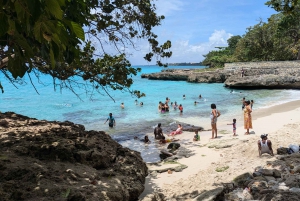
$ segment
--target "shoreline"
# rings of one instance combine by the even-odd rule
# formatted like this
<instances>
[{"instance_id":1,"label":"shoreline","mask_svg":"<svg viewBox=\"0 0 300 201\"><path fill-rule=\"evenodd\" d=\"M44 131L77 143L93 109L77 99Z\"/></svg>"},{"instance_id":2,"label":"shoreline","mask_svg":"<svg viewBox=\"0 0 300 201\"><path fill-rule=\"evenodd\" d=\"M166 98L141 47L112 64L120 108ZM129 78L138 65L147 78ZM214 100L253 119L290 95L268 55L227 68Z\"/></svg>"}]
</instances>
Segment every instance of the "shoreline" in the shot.
<instances>
[{"instance_id":1,"label":"shoreline","mask_svg":"<svg viewBox=\"0 0 300 201\"><path fill-rule=\"evenodd\" d=\"M145 190L140 197L141 201L146 196L154 192L162 192L168 199L173 200L184 195L192 194L194 190L200 193L206 190L211 190L217 188L216 183L227 182L239 175L248 171L252 171L257 166L262 166L266 164L266 160L275 160L276 158L265 154L262 158L258 157L257 144L261 134L265 133L269 134L268 138L272 141L274 154L276 155L276 149L280 146L286 147L298 139L300 119L299 110L300 112L300 99L282 104L260 109L254 110L252 114L253 128L255 129L250 129L250 135L244 135L242 111L237 122L237 137L232 136L232 127L226 124L232 122L222 121L220 117L218 124L219 138L210 140L211 131L204 131L200 132L201 137L201 141L197 142L192 142L193 133L189 132L185 132L181 135L177 135L176 138L180 138L180 142L194 153L191 157L179 159L178 163L189 166L180 172L173 172L171 175L165 172L158 174L155 179L151 175L146 178ZM215 144L227 144L229 148L210 148ZM221 172L215 172L216 168L228 166L228 170ZM185 196L184 200L191 200ZM194 123L192 122L184 122L187 123Z\"/></svg>"}]
</instances>

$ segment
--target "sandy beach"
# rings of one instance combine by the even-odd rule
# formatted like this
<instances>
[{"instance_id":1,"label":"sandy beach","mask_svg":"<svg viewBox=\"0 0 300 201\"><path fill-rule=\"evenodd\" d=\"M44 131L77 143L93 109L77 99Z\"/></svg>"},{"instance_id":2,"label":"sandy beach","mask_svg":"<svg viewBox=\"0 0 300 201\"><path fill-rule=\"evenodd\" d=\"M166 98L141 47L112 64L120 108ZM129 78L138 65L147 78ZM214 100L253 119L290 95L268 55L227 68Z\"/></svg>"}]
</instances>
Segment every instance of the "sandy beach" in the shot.
<instances>
[{"instance_id":1,"label":"sandy beach","mask_svg":"<svg viewBox=\"0 0 300 201\"><path fill-rule=\"evenodd\" d=\"M196 195L206 192L214 194L213 190L222 185L222 182L230 182L237 176L247 172L253 171L257 166L267 166L268 161L276 160L276 151L280 146L286 147L294 143L298 144L300 129L300 100L291 102L262 109L254 109L252 113L253 129L250 129L250 135L244 135L245 131L243 125L243 115L242 111L239 117L231 117L237 119L237 136L233 136L232 130L232 126L226 124L232 122L227 120L223 120L221 115L218 120L218 139L210 139L211 135L211 131L206 131L200 132L201 140L197 142L192 141L194 133L186 132L175 137L181 140L178 143L192 151L193 155L187 158L178 159L178 164L186 165L188 167L180 172L174 172L170 173L166 172L159 173L154 178L150 173L147 178L145 186L145 190L139 200L147 200L147 196L153 192L161 192L166 196L166 200L203 200ZM275 157L268 155L258 156L257 142L260 138L260 134L268 134L268 138L272 141ZM185 123L199 125L198 119L186 119ZM161 164L161 166L167 168L172 166L172 164ZM151 172L156 169L149 165ZM204 129L207 130L211 128L205 126Z\"/></svg>"}]
</instances>

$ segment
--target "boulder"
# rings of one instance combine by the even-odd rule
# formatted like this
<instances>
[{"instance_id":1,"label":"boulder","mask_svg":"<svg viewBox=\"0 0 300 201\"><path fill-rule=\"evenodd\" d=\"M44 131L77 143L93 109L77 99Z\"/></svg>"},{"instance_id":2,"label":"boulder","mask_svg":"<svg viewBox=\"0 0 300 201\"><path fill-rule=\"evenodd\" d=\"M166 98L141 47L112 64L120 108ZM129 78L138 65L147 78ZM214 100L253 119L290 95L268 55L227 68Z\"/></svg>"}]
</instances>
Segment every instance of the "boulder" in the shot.
<instances>
[{"instance_id":1,"label":"boulder","mask_svg":"<svg viewBox=\"0 0 300 201\"><path fill-rule=\"evenodd\" d=\"M47 121L41 121L13 113L9 112L0 114L0 119L7 121L9 126L1 129L0 148L1 157L0 164L1 173L0 182L0 200L89 200L93 201L104 200L118 200L126 201L137 200L144 189L145 178L149 172L146 165L142 159L140 153L123 147L112 139L110 136L103 132L91 131L85 131L84 126L69 122Z\"/></svg>"},{"instance_id":2,"label":"boulder","mask_svg":"<svg viewBox=\"0 0 300 201\"><path fill-rule=\"evenodd\" d=\"M282 147L278 148L277 149L277 154L280 155L284 155L288 154L288 148Z\"/></svg>"},{"instance_id":3,"label":"boulder","mask_svg":"<svg viewBox=\"0 0 300 201\"><path fill-rule=\"evenodd\" d=\"M273 169L263 169L259 170L260 173L265 176L273 176Z\"/></svg>"},{"instance_id":4,"label":"boulder","mask_svg":"<svg viewBox=\"0 0 300 201\"><path fill-rule=\"evenodd\" d=\"M251 180L253 178L252 173L251 175L248 171L247 173L245 173L236 177L233 181L234 185L237 186L244 186L242 185L246 182L245 181Z\"/></svg>"},{"instance_id":5,"label":"boulder","mask_svg":"<svg viewBox=\"0 0 300 201\"><path fill-rule=\"evenodd\" d=\"M171 143L167 146L167 149L170 149L175 150L179 148L180 146L180 144L178 143L173 142Z\"/></svg>"}]
</instances>

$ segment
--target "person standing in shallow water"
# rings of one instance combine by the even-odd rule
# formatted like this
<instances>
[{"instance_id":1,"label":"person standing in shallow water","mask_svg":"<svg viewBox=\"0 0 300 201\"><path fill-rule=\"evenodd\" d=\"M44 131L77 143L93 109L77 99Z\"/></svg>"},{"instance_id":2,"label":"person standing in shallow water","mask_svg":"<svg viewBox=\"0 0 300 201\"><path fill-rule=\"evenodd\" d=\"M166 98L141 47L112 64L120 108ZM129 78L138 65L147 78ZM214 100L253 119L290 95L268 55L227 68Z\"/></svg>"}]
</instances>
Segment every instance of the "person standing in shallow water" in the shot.
<instances>
[{"instance_id":1,"label":"person standing in shallow water","mask_svg":"<svg viewBox=\"0 0 300 201\"><path fill-rule=\"evenodd\" d=\"M245 101L244 116L244 129L246 129L246 131L245 135L249 135L249 129L252 129L252 118L251 116L252 110L250 105L250 101L248 100L249 101Z\"/></svg>"},{"instance_id":2,"label":"person standing in shallow water","mask_svg":"<svg viewBox=\"0 0 300 201\"><path fill-rule=\"evenodd\" d=\"M107 119L104 124L106 124L107 121L109 121L109 127L111 128L116 125L116 122L113 116L112 117L112 113L109 113L109 117Z\"/></svg>"},{"instance_id":3,"label":"person standing in shallow water","mask_svg":"<svg viewBox=\"0 0 300 201\"><path fill-rule=\"evenodd\" d=\"M158 123L158 126L154 129L154 133L155 139L159 139L157 140L162 139L163 135L164 136L162 131L161 124L162 123Z\"/></svg>"},{"instance_id":4,"label":"person standing in shallow water","mask_svg":"<svg viewBox=\"0 0 300 201\"><path fill-rule=\"evenodd\" d=\"M216 105L213 103L212 105L211 103L211 108L212 110L210 116L211 121L212 135L211 139L213 139L217 138L217 118L221 115L219 111L216 109Z\"/></svg>"}]
</instances>

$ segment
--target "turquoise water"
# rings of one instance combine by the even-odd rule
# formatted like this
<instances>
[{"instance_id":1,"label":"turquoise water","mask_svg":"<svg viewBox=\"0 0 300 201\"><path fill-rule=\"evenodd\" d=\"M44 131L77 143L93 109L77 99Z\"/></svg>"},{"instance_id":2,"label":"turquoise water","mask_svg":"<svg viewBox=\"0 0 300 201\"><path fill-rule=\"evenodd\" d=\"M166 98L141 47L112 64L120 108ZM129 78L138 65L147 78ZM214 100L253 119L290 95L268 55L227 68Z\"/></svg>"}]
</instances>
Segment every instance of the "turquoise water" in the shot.
<instances>
[{"instance_id":1,"label":"turquoise water","mask_svg":"<svg viewBox=\"0 0 300 201\"><path fill-rule=\"evenodd\" d=\"M33 80L40 95L35 92L28 79L24 79L27 83L17 89L12 85L1 75L0 80L5 89L5 93L0 95L0 112L11 111L35 118L40 119L64 121L68 120L85 126L87 130L104 130L123 145L142 152L142 155L145 161L154 161L158 159L157 145L154 143L145 147L141 142L132 140L133 136L137 136L142 137L146 131L151 130L159 122L172 123L177 117L186 118L195 118L199 119L199 126L202 126L201 121L209 118L210 108L210 103L215 103L221 112L224 119L232 119L237 113L241 111L241 99L245 97L250 100L255 100L254 109L263 107L267 107L297 99L299 96L300 92L296 90L236 90L232 93L220 83L218 84L190 83L183 81L164 81L143 79L140 77L141 73L146 73L159 72L162 68L155 66L137 66L142 67L142 71L138 76L134 77L134 83L131 89L136 89L147 94L146 96L137 100L144 103L142 107L135 104L136 97L131 96L129 93L116 91L109 91L110 95L114 98L115 102L109 97L104 95L94 95L92 99L86 96L84 91L78 91L82 100L78 98L71 92L65 89L61 92L58 88L55 92L54 90L50 76L42 76L43 85L39 84L36 79ZM181 117L178 111L171 110L168 114L160 114L157 109L158 101L165 101L166 97L170 98L172 102L176 101L184 106L184 111ZM111 111L112 112L117 124L116 128L109 129L107 124L103 124ZM205 68L201 66L191 67L176 66L171 68ZM121 109L120 105L123 101L126 109ZM195 107L194 103L195 100L199 102ZM201 93L202 99L197 98ZM186 99L182 98L185 93Z\"/></svg>"}]
</instances>

